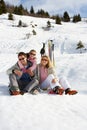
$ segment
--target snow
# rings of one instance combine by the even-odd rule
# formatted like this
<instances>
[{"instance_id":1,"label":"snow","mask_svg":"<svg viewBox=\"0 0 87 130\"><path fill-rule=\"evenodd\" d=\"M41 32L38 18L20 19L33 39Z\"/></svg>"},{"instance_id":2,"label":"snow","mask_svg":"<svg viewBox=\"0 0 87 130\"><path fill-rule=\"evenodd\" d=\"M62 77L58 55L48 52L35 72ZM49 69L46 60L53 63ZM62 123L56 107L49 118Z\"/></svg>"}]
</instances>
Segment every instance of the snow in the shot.
<instances>
[{"instance_id":1,"label":"snow","mask_svg":"<svg viewBox=\"0 0 87 130\"><path fill-rule=\"evenodd\" d=\"M84 53L80 53L80 50L76 50L77 43L81 40L87 49L87 26L86 19L81 22L77 23L71 23L73 22L65 23L62 22L62 25L56 25L54 20L50 19L42 18L37 18L26 16L20 16L14 15L15 20L11 21L7 20L8 18L8 14L0 15L0 130L37 130L49 130L47 129L54 130L78 130L87 129L87 103L86 98L87 100L87 51L83 49L82 52ZM66 76L73 89L77 89L78 93L79 94L70 96L68 95L61 95L63 96L58 95L54 96L54 95L43 94L33 95L29 94L14 96L10 96L8 90L9 79L5 71L14 64L17 60L17 53L21 51L27 52L32 49L35 49L37 52L37 57L38 63L40 60L40 50L44 41L46 44L46 53L47 51L47 44L48 40L52 40L55 45L55 58L56 64L55 68L58 76ZM50 21L52 26L49 31L44 31L41 27L45 27L48 20ZM17 27L19 20L21 20L29 26L27 27ZM32 30L34 29L37 34L33 36ZM26 34L29 34L29 38L28 38Z\"/></svg>"}]
</instances>

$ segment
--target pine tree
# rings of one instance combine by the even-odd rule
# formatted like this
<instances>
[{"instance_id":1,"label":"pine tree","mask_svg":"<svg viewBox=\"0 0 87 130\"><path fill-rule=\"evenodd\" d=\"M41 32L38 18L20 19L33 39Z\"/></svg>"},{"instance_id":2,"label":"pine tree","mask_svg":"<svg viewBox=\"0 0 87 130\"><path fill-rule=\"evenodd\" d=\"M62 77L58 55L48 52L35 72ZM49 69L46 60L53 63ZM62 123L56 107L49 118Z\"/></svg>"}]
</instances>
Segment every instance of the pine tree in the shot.
<instances>
[{"instance_id":1,"label":"pine tree","mask_svg":"<svg viewBox=\"0 0 87 130\"><path fill-rule=\"evenodd\" d=\"M49 13L46 11L45 14L46 17L50 17Z\"/></svg>"},{"instance_id":2,"label":"pine tree","mask_svg":"<svg viewBox=\"0 0 87 130\"><path fill-rule=\"evenodd\" d=\"M75 49L80 49L80 53L82 53L81 49L85 47L84 46L82 42L83 41L79 41L77 45L77 48Z\"/></svg>"},{"instance_id":3,"label":"pine tree","mask_svg":"<svg viewBox=\"0 0 87 130\"><path fill-rule=\"evenodd\" d=\"M65 22L69 22L70 20L69 13L68 15L67 11L65 11L63 17L63 21Z\"/></svg>"},{"instance_id":4,"label":"pine tree","mask_svg":"<svg viewBox=\"0 0 87 130\"><path fill-rule=\"evenodd\" d=\"M16 14L18 14L18 7L16 6L15 5L13 13Z\"/></svg>"},{"instance_id":5,"label":"pine tree","mask_svg":"<svg viewBox=\"0 0 87 130\"><path fill-rule=\"evenodd\" d=\"M8 20L13 20L13 16L12 13L9 13L8 16Z\"/></svg>"},{"instance_id":6,"label":"pine tree","mask_svg":"<svg viewBox=\"0 0 87 130\"><path fill-rule=\"evenodd\" d=\"M56 24L61 24L61 19L57 14L56 19Z\"/></svg>"},{"instance_id":7,"label":"pine tree","mask_svg":"<svg viewBox=\"0 0 87 130\"><path fill-rule=\"evenodd\" d=\"M22 27L22 22L23 21L19 20L18 27Z\"/></svg>"},{"instance_id":8,"label":"pine tree","mask_svg":"<svg viewBox=\"0 0 87 130\"><path fill-rule=\"evenodd\" d=\"M51 26L51 24L49 20L47 22L47 27L50 28Z\"/></svg>"},{"instance_id":9,"label":"pine tree","mask_svg":"<svg viewBox=\"0 0 87 130\"><path fill-rule=\"evenodd\" d=\"M22 3L18 8L18 13L19 15L23 15L23 11L24 9L22 5Z\"/></svg>"},{"instance_id":10,"label":"pine tree","mask_svg":"<svg viewBox=\"0 0 87 130\"><path fill-rule=\"evenodd\" d=\"M81 21L81 17L79 13L78 16L78 21Z\"/></svg>"},{"instance_id":11,"label":"pine tree","mask_svg":"<svg viewBox=\"0 0 87 130\"><path fill-rule=\"evenodd\" d=\"M28 12L26 8L25 10L22 4L21 4L17 7L16 5L13 12L14 13L20 15L24 15L24 14L28 15Z\"/></svg>"},{"instance_id":12,"label":"pine tree","mask_svg":"<svg viewBox=\"0 0 87 130\"><path fill-rule=\"evenodd\" d=\"M79 13L78 15L74 15L73 18L72 22L73 21L75 23L81 21L81 17Z\"/></svg>"},{"instance_id":13,"label":"pine tree","mask_svg":"<svg viewBox=\"0 0 87 130\"><path fill-rule=\"evenodd\" d=\"M33 35L36 35L36 31L34 30L32 30Z\"/></svg>"},{"instance_id":14,"label":"pine tree","mask_svg":"<svg viewBox=\"0 0 87 130\"><path fill-rule=\"evenodd\" d=\"M30 13L33 14L34 14L34 10L33 6L31 6Z\"/></svg>"},{"instance_id":15,"label":"pine tree","mask_svg":"<svg viewBox=\"0 0 87 130\"><path fill-rule=\"evenodd\" d=\"M41 9L39 10L38 10L36 14L41 17L49 17L50 16L48 12L46 12L42 9Z\"/></svg>"},{"instance_id":16,"label":"pine tree","mask_svg":"<svg viewBox=\"0 0 87 130\"><path fill-rule=\"evenodd\" d=\"M7 11L6 6L4 0L0 0L0 14L8 12Z\"/></svg>"}]
</instances>

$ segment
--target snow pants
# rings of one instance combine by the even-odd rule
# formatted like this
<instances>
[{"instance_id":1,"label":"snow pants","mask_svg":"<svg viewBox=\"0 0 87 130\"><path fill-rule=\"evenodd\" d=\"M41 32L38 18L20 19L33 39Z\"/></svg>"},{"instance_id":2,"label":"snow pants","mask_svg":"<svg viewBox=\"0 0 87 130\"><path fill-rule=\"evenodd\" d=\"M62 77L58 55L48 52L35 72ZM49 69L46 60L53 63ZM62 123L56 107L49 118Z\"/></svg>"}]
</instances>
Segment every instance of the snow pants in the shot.
<instances>
[{"instance_id":1,"label":"snow pants","mask_svg":"<svg viewBox=\"0 0 87 130\"><path fill-rule=\"evenodd\" d=\"M25 91L30 92L34 87L38 86L39 83L38 80L34 79L31 80L33 81L27 81L29 80L24 81L19 79L19 77L14 74L10 74L9 76L10 84L11 85L9 85L11 90L14 91L22 91L27 92Z\"/></svg>"},{"instance_id":2,"label":"snow pants","mask_svg":"<svg viewBox=\"0 0 87 130\"><path fill-rule=\"evenodd\" d=\"M67 88L71 88L70 84L69 83L65 77L61 77L58 79L60 80L55 83L52 83L52 80L55 78L53 74L51 74L46 78L47 79L43 81L40 86L41 89L47 89L52 88L52 89L57 86L65 88L63 89L66 90Z\"/></svg>"}]
</instances>

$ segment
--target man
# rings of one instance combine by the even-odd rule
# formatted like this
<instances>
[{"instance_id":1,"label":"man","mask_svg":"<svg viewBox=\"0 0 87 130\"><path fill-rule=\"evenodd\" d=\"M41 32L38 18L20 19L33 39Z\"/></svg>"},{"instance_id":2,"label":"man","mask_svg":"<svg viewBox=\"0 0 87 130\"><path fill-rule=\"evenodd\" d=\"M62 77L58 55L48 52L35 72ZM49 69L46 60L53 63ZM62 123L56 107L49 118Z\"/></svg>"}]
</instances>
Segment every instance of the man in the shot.
<instances>
[{"instance_id":1,"label":"man","mask_svg":"<svg viewBox=\"0 0 87 130\"><path fill-rule=\"evenodd\" d=\"M28 60L27 61L27 57L25 53L24 52L20 52L18 55L18 59L17 63L7 70L7 73L9 76L10 83L9 88L11 94L13 95L17 95L21 94L25 92L31 92L38 84L38 80L34 79L34 72L29 68L32 66L32 62Z\"/></svg>"}]
</instances>

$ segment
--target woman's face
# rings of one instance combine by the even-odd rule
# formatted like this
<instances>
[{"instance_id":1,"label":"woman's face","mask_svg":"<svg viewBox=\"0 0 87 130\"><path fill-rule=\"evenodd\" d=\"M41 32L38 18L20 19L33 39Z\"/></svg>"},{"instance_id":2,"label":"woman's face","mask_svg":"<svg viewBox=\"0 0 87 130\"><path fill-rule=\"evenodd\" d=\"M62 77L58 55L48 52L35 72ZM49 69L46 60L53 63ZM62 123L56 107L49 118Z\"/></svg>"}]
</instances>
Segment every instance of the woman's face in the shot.
<instances>
[{"instance_id":1,"label":"woman's face","mask_svg":"<svg viewBox=\"0 0 87 130\"><path fill-rule=\"evenodd\" d=\"M41 61L41 65L45 67L48 63L48 59L46 57L42 57Z\"/></svg>"}]
</instances>

